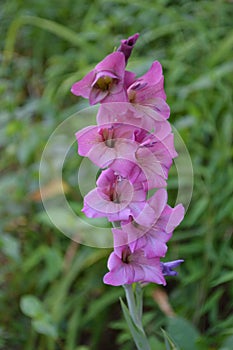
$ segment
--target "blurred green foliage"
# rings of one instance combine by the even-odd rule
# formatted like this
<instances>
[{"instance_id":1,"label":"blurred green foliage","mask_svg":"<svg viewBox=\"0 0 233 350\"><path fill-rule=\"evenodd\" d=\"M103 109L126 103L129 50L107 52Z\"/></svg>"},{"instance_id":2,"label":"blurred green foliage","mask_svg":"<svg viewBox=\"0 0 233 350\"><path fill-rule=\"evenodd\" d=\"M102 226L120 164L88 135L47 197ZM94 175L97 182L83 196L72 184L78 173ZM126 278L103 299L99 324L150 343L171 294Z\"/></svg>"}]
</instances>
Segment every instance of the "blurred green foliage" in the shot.
<instances>
[{"instance_id":1,"label":"blurred green foliage","mask_svg":"<svg viewBox=\"0 0 233 350\"><path fill-rule=\"evenodd\" d=\"M45 214L41 203L38 199L38 172L41 155L48 138L58 124L73 113L88 105L85 101L70 94L70 87L116 47L121 39L139 31L140 37L135 48L128 68L140 74L144 73L154 60L159 59L164 68L166 93L171 110L170 120L182 136L191 156L194 172L194 189L191 203L184 221L176 231L169 245L167 260L179 258L186 259L177 278L170 278L165 289L170 303L178 318L167 317L155 301L154 292L160 290L156 285L150 285L145 288L145 303L144 324L153 349L210 350L232 350L233 332L233 259L232 242L233 220L233 122L232 118L233 102L233 30L232 26L233 3L226 0L175 1L163 0L137 0L55 1L1 0L0 20L1 26L0 37L1 56L0 91L1 95L0 122L1 171L0 188L1 215L0 228L1 269L0 274L1 289L0 296L0 349L51 350L125 349L135 349L120 311L119 298L123 296L123 289L103 285L102 278L107 269L106 264L109 251L80 246L67 238L55 228L49 220L42 219ZM72 190L66 194L71 205L81 207L81 197L76 187L75 176L79 161L75 146L71 151L64 172L64 178ZM174 201L177 189L176 172L172 167L169 185L170 202Z\"/></svg>"}]
</instances>

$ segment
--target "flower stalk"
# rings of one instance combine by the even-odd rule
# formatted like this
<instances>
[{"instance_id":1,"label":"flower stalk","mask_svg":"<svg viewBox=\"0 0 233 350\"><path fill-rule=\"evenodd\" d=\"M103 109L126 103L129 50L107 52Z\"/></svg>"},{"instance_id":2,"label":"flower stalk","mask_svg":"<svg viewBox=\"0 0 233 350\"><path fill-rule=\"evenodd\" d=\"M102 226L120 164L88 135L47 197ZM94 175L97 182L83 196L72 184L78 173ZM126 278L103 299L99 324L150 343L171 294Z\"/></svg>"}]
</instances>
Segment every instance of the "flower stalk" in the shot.
<instances>
[{"instance_id":1,"label":"flower stalk","mask_svg":"<svg viewBox=\"0 0 233 350\"><path fill-rule=\"evenodd\" d=\"M150 346L142 324L142 315L143 295L141 286L137 283L134 289L132 284L127 284L123 285L125 292L128 308L129 314L133 323L134 328L133 326L129 324L129 321L126 316L126 321L128 324L133 339L138 350L150 350ZM125 314L124 310L123 308L124 316Z\"/></svg>"}]
</instances>

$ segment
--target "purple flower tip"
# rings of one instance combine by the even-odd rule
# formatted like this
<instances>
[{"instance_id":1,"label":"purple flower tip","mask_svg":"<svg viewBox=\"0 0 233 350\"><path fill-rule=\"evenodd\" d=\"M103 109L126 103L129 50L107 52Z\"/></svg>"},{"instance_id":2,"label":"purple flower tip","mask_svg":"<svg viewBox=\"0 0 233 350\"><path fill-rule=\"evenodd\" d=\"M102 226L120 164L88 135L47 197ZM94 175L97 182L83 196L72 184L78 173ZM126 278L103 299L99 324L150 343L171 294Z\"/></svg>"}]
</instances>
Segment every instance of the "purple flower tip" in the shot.
<instances>
[{"instance_id":1,"label":"purple flower tip","mask_svg":"<svg viewBox=\"0 0 233 350\"><path fill-rule=\"evenodd\" d=\"M128 59L130 56L133 48L139 36L139 33L137 33L131 36L127 39L125 39L121 40L121 44L117 50L118 51L123 53L125 57L125 63L127 63Z\"/></svg>"},{"instance_id":2,"label":"purple flower tip","mask_svg":"<svg viewBox=\"0 0 233 350\"><path fill-rule=\"evenodd\" d=\"M176 271L173 271L174 267L175 268L183 262L185 261L181 259L179 260L177 260L169 262L163 263L161 261L162 272L164 276L174 276L178 274Z\"/></svg>"}]
</instances>

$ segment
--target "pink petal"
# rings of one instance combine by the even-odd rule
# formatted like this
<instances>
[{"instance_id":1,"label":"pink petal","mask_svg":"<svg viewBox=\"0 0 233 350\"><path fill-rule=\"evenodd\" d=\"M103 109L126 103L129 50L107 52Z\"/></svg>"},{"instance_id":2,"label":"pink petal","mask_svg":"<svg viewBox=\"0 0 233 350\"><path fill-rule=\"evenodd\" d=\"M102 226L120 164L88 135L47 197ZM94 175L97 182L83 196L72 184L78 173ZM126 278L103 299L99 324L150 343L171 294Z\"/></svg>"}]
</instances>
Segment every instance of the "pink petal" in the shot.
<instances>
[{"instance_id":1,"label":"pink petal","mask_svg":"<svg viewBox=\"0 0 233 350\"><path fill-rule=\"evenodd\" d=\"M180 223L183 219L185 210L182 204L179 204L173 209L170 217L166 228L167 232L172 232Z\"/></svg>"},{"instance_id":2,"label":"pink petal","mask_svg":"<svg viewBox=\"0 0 233 350\"><path fill-rule=\"evenodd\" d=\"M138 224L149 228L150 227L151 227L154 222L155 218L155 212L146 202L146 204L143 209L144 210L141 210L140 214L134 217L135 220Z\"/></svg>"},{"instance_id":3,"label":"pink petal","mask_svg":"<svg viewBox=\"0 0 233 350\"><path fill-rule=\"evenodd\" d=\"M98 134L98 127L96 126L89 126L85 128L75 133L77 134L75 134L78 144L78 153L82 156L87 156L92 147L102 141L102 139L101 135Z\"/></svg>"},{"instance_id":4,"label":"pink petal","mask_svg":"<svg viewBox=\"0 0 233 350\"><path fill-rule=\"evenodd\" d=\"M125 71L124 83L124 87L127 89L130 85L132 85L136 78L136 74L132 72L128 71Z\"/></svg>"},{"instance_id":5,"label":"pink petal","mask_svg":"<svg viewBox=\"0 0 233 350\"><path fill-rule=\"evenodd\" d=\"M92 105L96 104L100 102L109 95L109 91L107 90L104 91L98 88L94 87L91 88L93 89L91 89L89 97L90 105Z\"/></svg>"},{"instance_id":6,"label":"pink petal","mask_svg":"<svg viewBox=\"0 0 233 350\"><path fill-rule=\"evenodd\" d=\"M149 198L148 202L149 204L153 209L155 213L155 219L154 223L159 218L165 207L167 202L167 191L164 189L160 189L156 191L156 192L153 196Z\"/></svg>"},{"instance_id":7,"label":"pink petal","mask_svg":"<svg viewBox=\"0 0 233 350\"><path fill-rule=\"evenodd\" d=\"M111 54L110 54L103 59L100 63L96 65L95 69L97 72L104 71L108 71L112 73L118 77L119 79L124 77L125 67L125 61L124 54L120 52L115 52Z\"/></svg>"},{"instance_id":8,"label":"pink petal","mask_svg":"<svg viewBox=\"0 0 233 350\"><path fill-rule=\"evenodd\" d=\"M140 78L140 80L149 84L150 85L154 85L159 82L160 82L162 75L162 67L159 61L154 61L151 66L149 70Z\"/></svg>"},{"instance_id":9,"label":"pink petal","mask_svg":"<svg viewBox=\"0 0 233 350\"><path fill-rule=\"evenodd\" d=\"M77 82L72 86L71 91L74 95L81 96L85 98L89 98L89 95L91 90L91 86L95 76L95 71L93 70L87 74L83 79Z\"/></svg>"},{"instance_id":10,"label":"pink petal","mask_svg":"<svg viewBox=\"0 0 233 350\"><path fill-rule=\"evenodd\" d=\"M104 276L104 283L112 285L117 286L125 284L133 284L131 283L135 282L135 272L133 267L129 264L122 263L121 265L115 268L108 273Z\"/></svg>"},{"instance_id":11,"label":"pink petal","mask_svg":"<svg viewBox=\"0 0 233 350\"><path fill-rule=\"evenodd\" d=\"M121 255L119 256L115 254L115 251L111 253L108 259L107 266L109 270L113 270L118 268L119 270L119 268L122 264Z\"/></svg>"},{"instance_id":12,"label":"pink petal","mask_svg":"<svg viewBox=\"0 0 233 350\"><path fill-rule=\"evenodd\" d=\"M145 276L144 278L144 282L153 282L157 284L167 285L166 284L166 282L162 273L162 270L160 264L160 259L158 258L152 258L154 259L149 259L148 265L143 266Z\"/></svg>"}]
</instances>

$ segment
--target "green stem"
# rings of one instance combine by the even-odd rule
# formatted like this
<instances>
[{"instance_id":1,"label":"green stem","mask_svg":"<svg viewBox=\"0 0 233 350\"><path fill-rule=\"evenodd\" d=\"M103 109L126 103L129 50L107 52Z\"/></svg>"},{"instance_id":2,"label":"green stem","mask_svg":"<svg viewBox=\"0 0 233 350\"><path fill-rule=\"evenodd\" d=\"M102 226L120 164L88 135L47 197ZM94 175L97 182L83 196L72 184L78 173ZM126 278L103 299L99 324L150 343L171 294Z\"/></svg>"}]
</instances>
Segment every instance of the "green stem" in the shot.
<instances>
[{"instance_id":1,"label":"green stem","mask_svg":"<svg viewBox=\"0 0 233 350\"><path fill-rule=\"evenodd\" d=\"M150 346L144 330L143 328L142 321L142 291L141 286L137 283L135 291L136 295L136 299L135 297L132 285L123 285L125 292L130 316L135 326L135 330L131 333L138 350L150 350Z\"/></svg>"},{"instance_id":2,"label":"green stem","mask_svg":"<svg viewBox=\"0 0 233 350\"><path fill-rule=\"evenodd\" d=\"M140 318L138 314L133 291L132 285L123 285L126 294L126 298L129 310L131 317L136 326L143 331L142 323Z\"/></svg>"}]
</instances>

